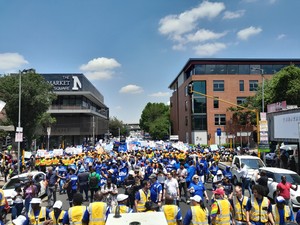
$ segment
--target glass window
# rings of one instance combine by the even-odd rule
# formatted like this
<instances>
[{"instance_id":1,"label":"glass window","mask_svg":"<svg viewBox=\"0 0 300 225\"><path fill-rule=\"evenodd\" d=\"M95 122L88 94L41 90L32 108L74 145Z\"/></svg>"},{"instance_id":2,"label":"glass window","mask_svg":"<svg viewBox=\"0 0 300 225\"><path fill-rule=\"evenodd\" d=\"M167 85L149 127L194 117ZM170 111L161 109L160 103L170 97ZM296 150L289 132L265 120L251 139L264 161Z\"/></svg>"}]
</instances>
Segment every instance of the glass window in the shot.
<instances>
[{"instance_id":1,"label":"glass window","mask_svg":"<svg viewBox=\"0 0 300 225\"><path fill-rule=\"evenodd\" d=\"M216 74L227 74L227 65L216 65Z\"/></svg>"},{"instance_id":2,"label":"glass window","mask_svg":"<svg viewBox=\"0 0 300 225\"><path fill-rule=\"evenodd\" d=\"M239 83L239 87L240 91L244 91L244 80L240 80Z\"/></svg>"},{"instance_id":3,"label":"glass window","mask_svg":"<svg viewBox=\"0 0 300 225\"><path fill-rule=\"evenodd\" d=\"M262 70L261 71L261 66L259 65L250 65L250 74L261 74Z\"/></svg>"},{"instance_id":4,"label":"glass window","mask_svg":"<svg viewBox=\"0 0 300 225\"><path fill-rule=\"evenodd\" d=\"M262 65L262 69L264 74L274 74L273 65Z\"/></svg>"},{"instance_id":5,"label":"glass window","mask_svg":"<svg viewBox=\"0 0 300 225\"><path fill-rule=\"evenodd\" d=\"M238 74L239 72L239 66L237 65L228 65L227 68L227 73L230 74Z\"/></svg>"},{"instance_id":6,"label":"glass window","mask_svg":"<svg viewBox=\"0 0 300 225\"><path fill-rule=\"evenodd\" d=\"M206 71L205 69L206 73L207 74L216 74L216 65L206 65Z\"/></svg>"},{"instance_id":7,"label":"glass window","mask_svg":"<svg viewBox=\"0 0 300 225\"><path fill-rule=\"evenodd\" d=\"M249 91L257 91L258 85L258 80L249 80Z\"/></svg>"},{"instance_id":8,"label":"glass window","mask_svg":"<svg viewBox=\"0 0 300 225\"><path fill-rule=\"evenodd\" d=\"M195 65L195 75L200 74L205 74L205 65Z\"/></svg>"},{"instance_id":9,"label":"glass window","mask_svg":"<svg viewBox=\"0 0 300 225\"><path fill-rule=\"evenodd\" d=\"M193 113L206 113L206 108L207 106L206 101L206 97L197 97L199 98L194 98L193 101L194 105L193 109Z\"/></svg>"},{"instance_id":10,"label":"glass window","mask_svg":"<svg viewBox=\"0 0 300 225\"><path fill-rule=\"evenodd\" d=\"M244 104L245 103L247 98L245 97L237 97L237 104L240 105Z\"/></svg>"},{"instance_id":11,"label":"glass window","mask_svg":"<svg viewBox=\"0 0 300 225\"><path fill-rule=\"evenodd\" d=\"M219 102L218 97L215 97L214 100L214 108L219 108ZM217 98L217 99L216 100L216 98Z\"/></svg>"},{"instance_id":12,"label":"glass window","mask_svg":"<svg viewBox=\"0 0 300 225\"><path fill-rule=\"evenodd\" d=\"M286 66L288 65L273 65L273 69L274 73L277 73L278 72Z\"/></svg>"},{"instance_id":13,"label":"glass window","mask_svg":"<svg viewBox=\"0 0 300 225\"><path fill-rule=\"evenodd\" d=\"M224 80L214 80L213 83L213 90L216 91L224 91Z\"/></svg>"},{"instance_id":14,"label":"glass window","mask_svg":"<svg viewBox=\"0 0 300 225\"><path fill-rule=\"evenodd\" d=\"M215 114L215 125L226 125L226 115L224 114Z\"/></svg>"},{"instance_id":15,"label":"glass window","mask_svg":"<svg viewBox=\"0 0 300 225\"><path fill-rule=\"evenodd\" d=\"M192 118L192 129L195 130L207 130L207 116L205 115L194 115Z\"/></svg>"},{"instance_id":16,"label":"glass window","mask_svg":"<svg viewBox=\"0 0 300 225\"><path fill-rule=\"evenodd\" d=\"M185 120L185 125L188 126L188 117L186 115Z\"/></svg>"},{"instance_id":17,"label":"glass window","mask_svg":"<svg viewBox=\"0 0 300 225\"><path fill-rule=\"evenodd\" d=\"M185 101L185 111L189 110L188 109L188 101Z\"/></svg>"},{"instance_id":18,"label":"glass window","mask_svg":"<svg viewBox=\"0 0 300 225\"><path fill-rule=\"evenodd\" d=\"M194 91L199 92L205 94L206 94L206 81L197 81L193 82L193 87ZM194 93L194 96L202 96L196 93Z\"/></svg>"},{"instance_id":19,"label":"glass window","mask_svg":"<svg viewBox=\"0 0 300 225\"><path fill-rule=\"evenodd\" d=\"M250 74L250 66L248 65L239 65L239 74Z\"/></svg>"}]
</instances>

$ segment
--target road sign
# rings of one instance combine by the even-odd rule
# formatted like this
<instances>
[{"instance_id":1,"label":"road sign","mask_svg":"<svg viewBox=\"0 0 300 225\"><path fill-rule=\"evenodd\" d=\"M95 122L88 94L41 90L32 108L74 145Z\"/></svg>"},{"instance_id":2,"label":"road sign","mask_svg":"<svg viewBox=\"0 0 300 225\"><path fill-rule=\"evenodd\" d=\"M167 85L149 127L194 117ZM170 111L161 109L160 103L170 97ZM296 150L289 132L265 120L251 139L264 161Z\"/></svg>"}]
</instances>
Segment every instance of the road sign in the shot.
<instances>
[{"instance_id":1,"label":"road sign","mask_svg":"<svg viewBox=\"0 0 300 225\"><path fill-rule=\"evenodd\" d=\"M23 133L19 132L16 132L15 137L15 142L23 142Z\"/></svg>"},{"instance_id":2,"label":"road sign","mask_svg":"<svg viewBox=\"0 0 300 225\"><path fill-rule=\"evenodd\" d=\"M221 136L221 128L217 128L217 132L216 130L217 133L217 136Z\"/></svg>"}]
</instances>

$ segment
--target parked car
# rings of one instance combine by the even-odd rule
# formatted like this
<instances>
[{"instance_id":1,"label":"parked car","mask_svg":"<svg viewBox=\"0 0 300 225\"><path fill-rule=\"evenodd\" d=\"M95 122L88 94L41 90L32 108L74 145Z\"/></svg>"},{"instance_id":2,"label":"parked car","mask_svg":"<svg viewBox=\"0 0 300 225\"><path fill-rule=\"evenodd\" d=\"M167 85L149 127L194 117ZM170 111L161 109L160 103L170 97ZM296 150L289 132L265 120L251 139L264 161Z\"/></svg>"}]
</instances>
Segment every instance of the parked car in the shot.
<instances>
[{"instance_id":1,"label":"parked car","mask_svg":"<svg viewBox=\"0 0 300 225\"><path fill-rule=\"evenodd\" d=\"M286 176L287 183L288 182L292 184L295 185L297 184L299 186L297 190L298 191L295 191L291 189L290 191L292 204L294 208L300 208L300 177L296 172L286 169L270 167L261 167L258 172L265 171L266 175L268 178L268 184L269 192L268 197L274 201L276 197L277 184L281 182L281 176ZM252 179L254 183L256 183L255 176L255 174Z\"/></svg>"},{"instance_id":2,"label":"parked car","mask_svg":"<svg viewBox=\"0 0 300 225\"><path fill-rule=\"evenodd\" d=\"M33 177L33 180L35 184L39 184L40 186L40 190L38 196L39 197L41 197L46 194L46 184L45 182L46 174L42 172L38 171L33 171L29 173L25 173L14 176L6 182L2 188L4 192L4 194L7 200L9 205L13 205L13 201L11 197L16 185L17 184L21 184L23 189L23 187L28 181L28 176L30 173Z\"/></svg>"},{"instance_id":3,"label":"parked car","mask_svg":"<svg viewBox=\"0 0 300 225\"><path fill-rule=\"evenodd\" d=\"M230 171L231 169L233 180L233 184L236 185L242 182L241 177L240 168L241 170L241 165L244 164L248 171L248 177L251 178L255 171L257 171L260 167L264 167L266 166L262 160L259 157L247 155L235 155L231 163L229 162L219 162L219 164L218 165L221 170L225 170L227 166L230 166L231 167Z\"/></svg>"}]
</instances>

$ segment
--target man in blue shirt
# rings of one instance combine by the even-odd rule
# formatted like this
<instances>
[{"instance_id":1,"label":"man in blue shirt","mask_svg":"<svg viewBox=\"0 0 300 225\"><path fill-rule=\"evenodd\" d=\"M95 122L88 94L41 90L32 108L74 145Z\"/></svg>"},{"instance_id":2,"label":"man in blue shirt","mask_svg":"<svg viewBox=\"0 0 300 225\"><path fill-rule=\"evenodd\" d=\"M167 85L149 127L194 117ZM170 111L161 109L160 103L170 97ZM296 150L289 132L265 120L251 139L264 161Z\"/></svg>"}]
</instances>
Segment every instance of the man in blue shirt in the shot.
<instances>
[{"instance_id":1,"label":"man in blue shirt","mask_svg":"<svg viewBox=\"0 0 300 225\"><path fill-rule=\"evenodd\" d=\"M149 177L151 185L150 190L150 195L151 201L157 204L158 204L159 208L161 206L162 198L162 186L157 180L157 176L155 174L151 174Z\"/></svg>"}]
</instances>

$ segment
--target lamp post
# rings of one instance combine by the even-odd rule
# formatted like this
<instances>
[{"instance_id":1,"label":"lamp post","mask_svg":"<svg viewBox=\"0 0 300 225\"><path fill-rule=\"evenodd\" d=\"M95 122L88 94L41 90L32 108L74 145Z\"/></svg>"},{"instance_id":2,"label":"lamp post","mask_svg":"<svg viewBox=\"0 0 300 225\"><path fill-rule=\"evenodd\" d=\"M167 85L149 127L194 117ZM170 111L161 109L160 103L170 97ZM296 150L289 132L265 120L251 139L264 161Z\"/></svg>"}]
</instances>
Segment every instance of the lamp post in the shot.
<instances>
[{"instance_id":1,"label":"lamp post","mask_svg":"<svg viewBox=\"0 0 300 225\"><path fill-rule=\"evenodd\" d=\"M47 149L49 152L50 141L51 127L49 127L51 126L47 127L47 132L48 138Z\"/></svg>"},{"instance_id":2,"label":"lamp post","mask_svg":"<svg viewBox=\"0 0 300 225\"><path fill-rule=\"evenodd\" d=\"M24 141L23 140L23 128L21 126L21 102L22 80L21 78L23 73L31 72L33 71L34 73L34 69L25 69L21 71L19 71L19 101L18 118L18 126L16 130L16 140L18 143L17 155L18 157L18 174L20 174L20 142Z\"/></svg>"}]
</instances>

